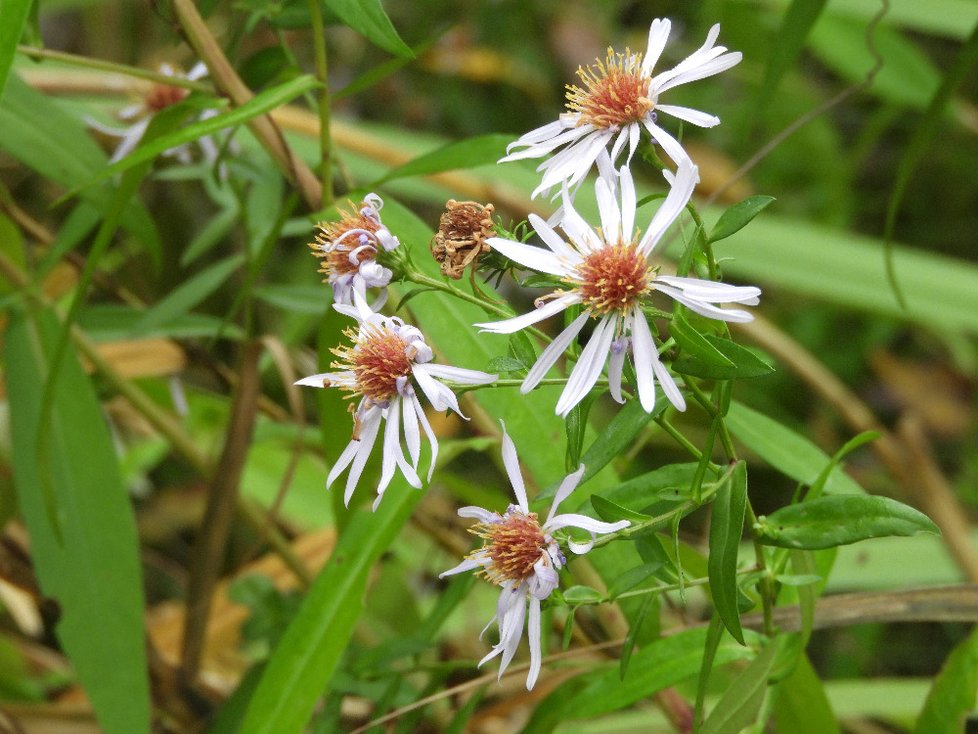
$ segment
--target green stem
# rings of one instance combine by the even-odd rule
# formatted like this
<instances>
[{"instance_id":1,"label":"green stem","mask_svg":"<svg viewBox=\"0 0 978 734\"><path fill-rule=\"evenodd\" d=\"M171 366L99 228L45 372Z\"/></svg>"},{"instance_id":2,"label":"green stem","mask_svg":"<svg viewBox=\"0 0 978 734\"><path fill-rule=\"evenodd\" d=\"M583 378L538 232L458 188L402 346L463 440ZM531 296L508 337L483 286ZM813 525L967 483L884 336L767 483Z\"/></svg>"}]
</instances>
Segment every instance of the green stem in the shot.
<instances>
[{"instance_id":1,"label":"green stem","mask_svg":"<svg viewBox=\"0 0 978 734\"><path fill-rule=\"evenodd\" d=\"M765 634L770 635L774 634L773 615L773 610L775 599L775 593L772 575L766 564L762 545L753 533L753 529L757 522L757 517L748 498L746 508L749 526L752 530L752 539L757 567L763 574L759 582L759 589L762 602Z\"/></svg>"},{"instance_id":2,"label":"green stem","mask_svg":"<svg viewBox=\"0 0 978 734\"><path fill-rule=\"evenodd\" d=\"M18 53L33 58L57 61L76 66L114 73L190 90L213 94L214 90L210 84L190 80L180 76L170 76L163 73L103 60L86 57L49 49L42 49L19 45L17 49Z\"/></svg>"},{"instance_id":3,"label":"green stem","mask_svg":"<svg viewBox=\"0 0 978 734\"><path fill-rule=\"evenodd\" d=\"M686 208L697 225L703 233L703 250L706 257L710 278L712 280L719 280L719 272L713 250L712 246L707 237L704 223L698 211L692 203L688 203Z\"/></svg>"},{"instance_id":4,"label":"green stem","mask_svg":"<svg viewBox=\"0 0 978 734\"><path fill-rule=\"evenodd\" d=\"M334 198L332 180L332 148L330 130L330 94L328 84L328 68L322 11L320 0L309 0L310 17L317 79L322 83L318 101L318 111L320 123L320 159L319 172L322 184L321 203L323 209L331 206Z\"/></svg>"}]
</instances>

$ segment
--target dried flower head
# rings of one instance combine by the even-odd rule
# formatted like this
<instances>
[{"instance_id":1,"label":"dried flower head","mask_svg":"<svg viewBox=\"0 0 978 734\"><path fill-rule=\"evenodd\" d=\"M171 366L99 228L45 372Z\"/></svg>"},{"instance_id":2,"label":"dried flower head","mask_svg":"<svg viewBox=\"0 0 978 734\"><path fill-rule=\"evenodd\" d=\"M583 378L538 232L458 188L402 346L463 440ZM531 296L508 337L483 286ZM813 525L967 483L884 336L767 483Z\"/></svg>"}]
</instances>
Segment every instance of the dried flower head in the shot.
<instances>
[{"instance_id":1,"label":"dried flower head","mask_svg":"<svg viewBox=\"0 0 978 734\"><path fill-rule=\"evenodd\" d=\"M458 202L450 199L446 205L446 211L441 215L439 229L431 241L430 248L433 256L440 265L442 274L453 279L460 279L465 269L479 258L481 254L489 252L490 248L485 241L494 231L493 215L494 209L492 203L483 205L472 201Z\"/></svg>"}]
</instances>

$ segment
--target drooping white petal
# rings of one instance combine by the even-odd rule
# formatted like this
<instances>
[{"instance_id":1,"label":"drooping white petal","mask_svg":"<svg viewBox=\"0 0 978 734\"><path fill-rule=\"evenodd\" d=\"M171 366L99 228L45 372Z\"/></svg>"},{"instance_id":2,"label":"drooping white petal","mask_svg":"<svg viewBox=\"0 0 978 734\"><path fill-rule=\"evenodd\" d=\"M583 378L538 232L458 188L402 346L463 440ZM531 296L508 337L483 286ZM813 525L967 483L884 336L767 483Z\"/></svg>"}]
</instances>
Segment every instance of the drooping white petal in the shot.
<instances>
[{"instance_id":1,"label":"drooping white petal","mask_svg":"<svg viewBox=\"0 0 978 734\"><path fill-rule=\"evenodd\" d=\"M428 372L428 365L413 365L413 376L435 410L440 411L451 409L462 417L467 419L461 412L455 395L450 388L435 380Z\"/></svg>"},{"instance_id":2,"label":"drooping white petal","mask_svg":"<svg viewBox=\"0 0 978 734\"><path fill-rule=\"evenodd\" d=\"M519 461L514 443L506 431L504 422L500 421L503 428L501 441L502 447L502 456L505 468L519 506L524 513L529 513L529 509L525 487L519 465Z\"/></svg>"},{"instance_id":3,"label":"drooping white petal","mask_svg":"<svg viewBox=\"0 0 978 734\"><path fill-rule=\"evenodd\" d=\"M714 281L696 278L663 275L656 277L656 285L662 282L682 290L684 295L699 300L703 300L715 303L741 303L747 305L757 305L761 290L753 286L736 286Z\"/></svg>"},{"instance_id":4,"label":"drooping white petal","mask_svg":"<svg viewBox=\"0 0 978 734\"><path fill-rule=\"evenodd\" d=\"M671 160L678 164L685 160L690 160L689 156L678 141L662 128L657 125L648 118L644 118L642 123L649 132L651 136L661 147Z\"/></svg>"},{"instance_id":5,"label":"drooping white petal","mask_svg":"<svg viewBox=\"0 0 978 734\"><path fill-rule=\"evenodd\" d=\"M561 221L560 226L568 236L573 244L585 256L603 247L602 243L593 229L574 208L569 192L565 188L562 192L564 215Z\"/></svg>"},{"instance_id":6,"label":"drooping white petal","mask_svg":"<svg viewBox=\"0 0 978 734\"><path fill-rule=\"evenodd\" d=\"M552 251L530 245L492 236L485 241L489 246L509 259L531 269L562 277L568 274L568 266L556 255Z\"/></svg>"},{"instance_id":7,"label":"drooping white petal","mask_svg":"<svg viewBox=\"0 0 978 734\"><path fill-rule=\"evenodd\" d=\"M609 352L611 341L613 340L618 317L615 313L602 317L581 354L556 405L555 412L563 417L578 403L582 400L598 380Z\"/></svg>"},{"instance_id":8,"label":"drooping white petal","mask_svg":"<svg viewBox=\"0 0 978 734\"><path fill-rule=\"evenodd\" d=\"M698 180L698 168L688 160L679 162L674 181L666 197L653 217L638 246L638 250L647 257L652 251L665 232L680 215L689 201Z\"/></svg>"},{"instance_id":9,"label":"drooping white petal","mask_svg":"<svg viewBox=\"0 0 978 734\"><path fill-rule=\"evenodd\" d=\"M378 495L383 494L392 478L397 464L397 455L401 453L400 442L400 398L395 396L387 410L387 419L385 427L382 451L382 469L380 481L377 488Z\"/></svg>"},{"instance_id":10,"label":"drooping white petal","mask_svg":"<svg viewBox=\"0 0 978 734\"><path fill-rule=\"evenodd\" d=\"M690 108L681 106L669 105L657 104L657 110L700 127L707 128L713 127L720 124L720 118L714 115Z\"/></svg>"},{"instance_id":11,"label":"drooping white petal","mask_svg":"<svg viewBox=\"0 0 978 734\"><path fill-rule=\"evenodd\" d=\"M621 389L624 365L628 342L627 337L622 337L612 342L610 349L610 355L608 369L609 392L614 400L620 404L625 402Z\"/></svg>"},{"instance_id":12,"label":"drooping white petal","mask_svg":"<svg viewBox=\"0 0 978 734\"><path fill-rule=\"evenodd\" d=\"M562 482L555 493L548 515L544 524L545 528L549 527L558 507L573 491L578 486L586 468L582 463L576 471L567 475Z\"/></svg>"},{"instance_id":13,"label":"drooping white petal","mask_svg":"<svg viewBox=\"0 0 978 734\"><path fill-rule=\"evenodd\" d=\"M522 635L526 613L525 594L520 590L515 590L511 593L520 597L519 602L510 607L505 617L500 620L500 644L503 648L499 666L498 677L500 677L508 666L517 652Z\"/></svg>"},{"instance_id":14,"label":"drooping white petal","mask_svg":"<svg viewBox=\"0 0 978 734\"><path fill-rule=\"evenodd\" d=\"M567 348L576 338L590 317L590 313L586 312L580 315L557 336L544 350L533 366L529 371L520 388L521 393L527 393L536 387L561 355L565 352Z\"/></svg>"},{"instance_id":15,"label":"drooping white petal","mask_svg":"<svg viewBox=\"0 0 978 734\"><path fill-rule=\"evenodd\" d=\"M360 444L350 469L344 493L344 503L347 507L374 445L382 419L382 409L376 406L371 406L363 415L360 430Z\"/></svg>"},{"instance_id":16,"label":"drooping white petal","mask_svg":"<svg viewBox=\"0 0 978 734\"><path fill-rule=\"evenodd\" d=\"M686 411L686 402L678 386L666 367L658 358L652 365L655 375L667 398L670 402L678 411Z\"/></svg>"},{"instance_id":17,"label":"drooping white petal","mask_svg":"<svg viewBox=\"0 0 978 734\"><path fill-rule=\"evenodd\" d=\"M633 360L636 373L637 389L639 396L640 403L646 412L652 412L655 404L655 385L653 364L658 361L658 356L646 318L640 308L636 307L633 311L631 322L633 353Z\"/></svg>"},{"instance_id":18,"label":"drooping white petal","mask_svg":"<svg viewBox=\"0 0 978 734\"><path fill-rule=\"evenodd\" d=\"M739 63L742 59L742 54L738 52L732 52L717 56L713 54L706 55L700 59L698 64L673 75L670 79L660 82L656 87L656 92L660 94L677 86L712 76L726 70ZM719 46L715 51L722 53L725 49Z\"/></svg>"},{"instance_id":19,"label":"drooping white petal","mask_svg":"<svg viewBox=\"0 0 978 734\"><path fill-rule=\"evenodd\" d=\"M326 487L328 489L336 479L350 464L356 455L361 443L361 440L352 440L344 449L331 469L327 478Z\"/></svg>"},{"instance_id":20,"label":"drooping white petal","mask_svg":"<svg viewBox=\"0 0 978 734\"><path fill-rule=\"evenodd\" d=\"M534 129L528 132L515 141L507 145L507 155L498 160L499 163L510 161L514 159L511 152L515 147L530 146L536 146L557 136L566 129L564 124L559 120ZM541 155L545 154L546 150L539 154Z\"/></svg>"},{"instance_id":21,"label":"drooping white petal","mask_svg":"<svg viewBox=\"0 0 978 734\"><path fill-rule=\"evenodd\" d=\"M527 632L530 651L530 665L526 682L527 689L532 690L538 678L541 668L541 614L540 601L530 596Z\"/></svg>"},{"instance_id":22,"label":"drooping white petal","mask_svg":"<svg viewBox=\"0 0 978 734\"><path fill-rule=\"evenodd\" d=\"M615 532L629 526L630 522L626 519L612 523L597 520L581 514L572 513L558 514L547 522L544 528L548 531L555 531L567 527L573 527L597 534L603 534Z\"/></svg>"},{"instance_id":23,"label":"drooping white petal","mask_svg":"<svg viewBox=\"0 0 978 734\"><path fill-rule=\"evenodd\" d=\"M430 465L427 480L430 483L436 464L438 452L438 442L435 434L416 395L412 395L411 398L416 415L419 422L429 441L431 449L431 454Z\"/></svg>"},{"instance_id":24,"label":"drooping white petal","mask_svg":"<svg viewBox=\"0 0 978 734\"><path fill-rule=\"evenodd\" d=\"M637 199L633 180L630 170L627 166L623 166L620 170L619 181L621 200L621 214L622 220L621 224L623 239L630 240L634 232Z\"/></svg>"},{"instance_id":25,"label":"drooping white petal","mask_svg":"<svg viewBox=\"0 0 978 734\"><path fill-rule=\"evenodd\" d=\"M661 286L656 289L671 297L693 311L706 317L729 322L745 323L753 320L754 316L749 312L739 309L722 309L706 301L690 297L682 290L668 286Z\"/></svg>"},{"instance_id":26,"label":"drooping white petal","mask_svg":"<svg viewBox=\"0 0 978 734\"><path fill-rule=\"evenodd\" d=\"M473 325L485 331L496 333L509 334L520 330L556 314L581 300L578 294L570 292L547 302L542 306L526 314L496 322L478 323Z\"/></svg>"},{"instance_id":27,"label":"drooping white petal","mask_svg":"<svg viewBox=\"0 0 978 734\"><path fill-rule=\"evenodd\" d=\"M523 159L538 158L551 152L558 147L575 142L588 134L593 130L593 126L583 126L567 129L558 121L553 134L544 139L531 143L526 143L523 138L507 146L508 150L518 145L528 145L525 149L520 151L509 153L497 162L509 162ZM541 130L552 126L544 126Z\"/></svg>"},{"instance_id":28,"label":"drooping white petal","mask_svg":"<svg viewBox=\"0 0 978 734\"><path fill-rule=\"evenodd\" d=\"M404 432L409 455L414 469L417 469L420 458L420 433L418 419L411 399L408 397L401 401Z\"/></svg>"}]
</instances>

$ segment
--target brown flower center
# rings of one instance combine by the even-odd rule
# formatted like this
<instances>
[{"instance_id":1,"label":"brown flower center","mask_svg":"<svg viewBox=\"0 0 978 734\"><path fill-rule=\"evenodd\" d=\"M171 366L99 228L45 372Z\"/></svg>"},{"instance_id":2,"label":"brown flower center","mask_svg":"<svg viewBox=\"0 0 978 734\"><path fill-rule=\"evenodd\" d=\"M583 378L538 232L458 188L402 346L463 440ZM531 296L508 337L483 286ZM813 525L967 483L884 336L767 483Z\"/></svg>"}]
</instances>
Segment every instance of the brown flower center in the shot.
<instances>
[{"instance_id":1,"label":"brown flower center","mask_svg":"<svg viewBox=\"0 0 978 734\"><path fill-rule=\"evenodd\" d=\"M625 314L644 293L648 291L651 280L651 271L645 258L639 251L635 242L604 247L591 254L578 267L574 282L585 305L598 315L605 315L614 311Z\"/></svg>"},{"instance_id":2,"label":"brown flower center","mask_svg":"<svg viewBox=\"0 0 978 734\"><path fill-rule=\"evenodd\" d=\"M188 90L175 86L164 84L154 84L147 93L144 100L144 105L147 110L154 114L159 112L164 109L181 101L189 94Z\"/></svg>"},{"instance_id":3,"label":"brown flower center","mask_svg":"<svg viewBox=\"0 0 978 734\"><path fill-rule=\"evenodd\" d=\"M605 61L597 59L595 65L577 69L577 73L585 88L567 84L567 106L569 110L580 114L578 125L590 124L600 128L619 127L642 120L654 106L655 102L647 97L651 77L642 73L641 66L642 54L632 55L627 47L624 54L617 54L609 47Z\"/></svg>"},{"instance_id":4,"label":"brown flower center","mask_svg":"<svg viewBox=\"0 0 978 734\"><path fill-rule=\"evenodd\" d=\"M364 202L357 206L349 202L356 213L340 210L341 219L337 222L322 222L317 225L319 229L315 242L308 244L315 256L323 259L319 271L328 277L333 274L344 275L357 272L361 263L372 258L376 252L367 247L351 258L350 253L361 245L360 233L353 230L362 230L372 234L378 232L379 224L361 213L361 209L368 205Z\"/></svg>"},{"instance_id":5,"label":"brown flower center","mask_svg":"<svg viewBox=\"0 0 978 734\"><path fill-rule=\"evenodd\" d=\"M394 397L397 392L397 379L412 374L412 363L408 351L408 344L394 332L379 326L367 325L362 328L359 340L353 330L347 330L345 335L357 341L352 347L342 346L332 350L341 360L332 364L332 368L352 371L355 377L356 386L355 393L369 398L377 402L385 402Z\"/></svg>"},{"instance_id":6,"label":"brown flower center","mask_svg":"<svg viewBox=\"0 0 978 734\"><path fill-rule=\"evenodd\" d=\"M548 543L541 527L536 513L525 514L518 510L511 510L502 521L494 523L480 523L471 528L471 532L487 540L486 551L493 563L482 571L491 582L498 584L508 581L519 583L530 577L534 573L533 565L538 562Z\"/></svg>"}]
</instances>

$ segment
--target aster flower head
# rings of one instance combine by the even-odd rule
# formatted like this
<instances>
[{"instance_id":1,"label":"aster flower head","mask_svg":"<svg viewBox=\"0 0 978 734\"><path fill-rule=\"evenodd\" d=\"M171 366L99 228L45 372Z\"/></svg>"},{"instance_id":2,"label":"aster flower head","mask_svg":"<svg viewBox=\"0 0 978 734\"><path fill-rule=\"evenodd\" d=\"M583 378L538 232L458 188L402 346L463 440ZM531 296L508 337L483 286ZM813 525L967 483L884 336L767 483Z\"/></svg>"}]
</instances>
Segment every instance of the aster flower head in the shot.
<instances>
[{"instance_id":1,"label":"aster flower head","mask_svg":"<svg viewBox=\"0 0 978 734\"><path fill-rule=\"evenodd\" d=\"M534 389L590 320L598 321L589 340L582 351L557 402L556 412L564 417L589 392L599 378L607 360L610 395L622 403L621 385L625 356L630 353L635 370L638 396L645 411L654 409L656 380L676 409L685 410L684 396L658 355L643 307L655 291L662 292L703 316L726 321L745 322L754 318L747 310L720 308L718 304L733 303L756 305L761 291L755 287L739 287L702 279L661 275L647 261L657 244L688 203L698 179L697 167L687 160L680 162L676 175L666 174L672 186L644 233L635 229L636 195L629 168L622 167L617 178L621 204L613 193L614 184L599 177L595 189L602 227L593 230L575 210L565 185L563 192L562 238L549 224L531 213L528 220L547 247L543 248L501 238L489 238L489 246L522 266L559 277L566 286L536 300L536 311L498 322L475 324L484 330L508 335L579 304L583 311L546 347L521 384L524 393Z\"/></svg>"},{"instance_id":2,"label":"aster flower head","mask_svg":"<svg viewBox=\"0 0 978 734\"><path fill-rule=\"evenodd\" d=\"M383 452L381 476L374 505L375 509L398 468L412 486L419 488L420 435L423 430L431 446L431 458L428 477L430 481L437 457L438 443L417 394L417 386L436 411L451 410L463 417L455 394L441 380L473 385L489 384L497 379L496 375L434 363L432 351L419 330L396 317L389 317L373 312L356 291L353 305L334 304L337 310L356 319L360 327L346 331L353 344L332 349L338 360L330 366L338 371L313 375L297 381L297 385L321 388L336 387L360 399L355 408L353 437L328 474L327 488L350 466L343 501L348 504L383 425ZM404 456L401 443L402 432L410 460Z\"/></svg>"},{"instance_id":3,"label":"aster flower head","mask_svg":"<svg viewBox=\"0 0 978 734\"><path fill-rule=\"evenodd\" d=\"M660 96L676 86L715 75L739 63L743 55L715 45L719 32L719 24L711 28L703 45L684 60L669 70L653 73L669 36L671 25L669 19L656 19L651 23L646 54L618 53L609 48L605 59L577 72L583 86L567 85L567 111L558 120L531 131L508 146L506 155L499 162L542 157L561 150L537 167L544 177L532 196L549 191L565 183L572 189L584 178L595 163L602 169L614 169L623 150L628 147L626 163L630 162L644 129L675 163L689 158L680 143L658 124L658 113L663 113L700 127L713 127L721 121L714 115L685 107L660 103Z\"/></svg>"},{"instance_id":4,"label":"aster flower head","mask_svg":"<svg viewBox=\"0 0 978 734\"><path fill-rule=\"evenodd\" d=\"M388 252L398 248L399 241L382 222L380 212L384 202L377 194L371 193L365 196L359 207L350 202L351 211L339 210L340 220L336 222L322 222L317 225L319 230L315 242L310 243L314 256L321 258L320 272L326 276L325 281L332 287L335 303L352 305L354 292L366 300L366 289L372 287L384 288L391 282L392 272L377 262L377 252ZM387 295L385 290L373 305L374 311L384 304Z\"/></svg>"},{"instance_id":5,"label":"aster flower head","mask_svg":"<svg viewBox=\"0 0 978 734\"><path fill-rule=\"evenodd\" d=\"M502 514L474 506L458 509L459 516L479 521L469 531L485 540L483 547L473 552L457 566L441 574L440 578L472 570L501 588L496 613L485 629L495 621L499 630L499 641L478 665L501 655L499 674L500 678L517 651L526 620L531 663L526 683L528 689L533 689L541 667L541 602L550 596L559 583L558 571L567 562L554 533L565 528L577 528L590 532L591 540L583 543L568 539L567 546L576 554L586 554L592 547L596 535L615 532L629 526L627 519L613 523L602 522L580 514L556 514L557 508L577 487L585 470L584 464L564 479L556 492L546 519L541 525L538 515L530 510L514 444L503 427L502 445L503 461L517 501Z\"/></svg>"},{"instance_id":6,"label":"aster flower head","mask_svg":"<svg viewBox=\"0 0 978 734\"><path fill-rule=\"evenodd\" d=\"M121 129L104 125L93 119L87 118L87 123L100 132L120 139L109 161L114 163L128 155L137 147L155 115L185 99L189 93L186 88L162 83L154 83L145 93L141 100L118 111L117 116L130 124ZM186 74L167 63L160 64L159 71L165 76L193 81L199 80L207 76L208 70L204 62L198 62ZM211 164L218 159L219 146L211 136L204 136L196 141L205 160ZM166 150L163 155L175 158L181 163L188 164L193 161L193 150L189 143ZM196 119L203 120L218 114L215 110L205 110Z\"/></svg>"}]
</instances>

